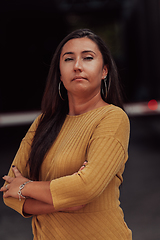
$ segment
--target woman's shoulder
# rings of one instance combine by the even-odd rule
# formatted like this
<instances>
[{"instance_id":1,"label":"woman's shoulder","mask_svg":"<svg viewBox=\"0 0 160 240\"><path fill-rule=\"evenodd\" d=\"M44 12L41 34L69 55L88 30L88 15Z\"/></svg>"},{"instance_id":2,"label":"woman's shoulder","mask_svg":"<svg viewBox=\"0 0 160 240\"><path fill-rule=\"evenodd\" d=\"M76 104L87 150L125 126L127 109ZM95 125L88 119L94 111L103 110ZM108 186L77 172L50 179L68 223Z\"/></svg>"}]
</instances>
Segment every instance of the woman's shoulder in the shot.
<instances>
[{"instance_id":1,"label":"woman's shoulder","mask_svg":"<svg viewBox=\"0 0 160 240\"><path fill-rule=\"evenodd\" d=\"M99 121L97 123L93 136L93 138L98 138L103 137L104 139L110 137L111 137L118 140L125 148L125 150L128 143L130 131L130 126L129 119L127 115L123 109L114 105L110 105L102 110L104 111L102 112L101 113L101 117Z\"/></svg>"},{"instance_id":2,"label":"woman's shoulder","mask_svg":"<svg viewBox=\"0 0 160 240\"><path fill-rule=\"evenodd\" d=\"M39 114L32 123L27 132L24 138L22 139L28 142L33 139L34 136L37 128L41 119L42 115L43 114Z\"/></svg>"},{"instance_id":3,"label":"woman's shoulder","mask_svg":"<svg viewBox=\"0 0 160 240\"><path fill-rule=\"evenodd\" d=\"M36 131L37 128L42 117L42 114L39 114L32 123L28 131L33 131L31 132Z\"/></svg>"},{"instance_id":4,"label":"woman's shoulder","mask_svg":"<svg viewBox=\"0 0 160 240\"><path fill-rule=\"evenodd\" d=\"M92 110L83 114L76 116L72 117L74 118L76 117L79 121L79 119L84 121L85 123L97 125L97 126L102 124L107 127L110 126L110 127L112 126L115 128L116 125L120 125L122 122L128 125L129 125L129 119L127 115L124 110L119 107L112 104L108 104L108 105L103 106Z\"/></svg>"},{"instance_id":5,"label":"woman's shoulder","mask_svg":"<svg viewBox=\"0 0 160 240\"><path fill-rule=\"evenodd\" d=\"M100 116L101 116L98 122L98 123L97 127L102 130L100 131L104 133L102 134L106 134L108 135L109 133L113 135L114 135L118 132L125 131L129 132L130 128L130 124L129 119L125 111L119 107L116 106L111 104L106 107L102 109Z\"/></svg>"},{"instance_id":6,"label":"woman's shoulder","mask_svg":"<svg viewBox=\"0 0 160 240\"><path fill-rule=\"evenodd\" d=\"M109 119L117 121L125 120L129 122L129 119L127 113L121 108L112 104L108 104L110 105L105 105L107 106L103 108L102 111L102 118L105 118L106 120L108 119L109 121Z\"/></svg>"}]
</instances>

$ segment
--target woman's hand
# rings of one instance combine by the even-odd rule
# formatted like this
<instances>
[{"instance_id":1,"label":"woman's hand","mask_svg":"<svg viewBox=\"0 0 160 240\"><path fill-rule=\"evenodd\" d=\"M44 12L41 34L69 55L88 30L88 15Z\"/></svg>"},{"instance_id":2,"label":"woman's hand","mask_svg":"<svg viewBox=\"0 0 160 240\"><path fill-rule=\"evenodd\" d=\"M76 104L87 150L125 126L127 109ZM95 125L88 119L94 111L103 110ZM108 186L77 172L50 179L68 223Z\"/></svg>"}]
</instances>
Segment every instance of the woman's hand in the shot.
<instances>
[{"instance_id":1,"label":"woman's hand","mask_svg":"<svg viewBox=\"0 0 160 240\"><path fill-rule=\"evenodd\" d=\"M12 169L14 173L15 177L5 176L2 178L9 184L7 184L0 189L1 192L4 192L4 198L11 197L15 198L19 198L18 191L19 193L19 187L24 183L30 180L26 178L21 175L21 174L15 166L13 166Z\"/></svg>"},{"instance_id":2,"label":"woman's hand","mask_svg":"<svg viewBox=\"0 0 160 240\"><path fill-rule=\"evenodd\" d=\"M25 203L24 206L24 213L29 214L39 215L40 214L51 213L55 212L60 211L64 212L77 211L86 206L84 205L83 205L56 210L54 208L52 199L49 186L51 182L41 182L37 181L36 183L35 180L31 186L27 184L22 191L22 195L26 197L29 197ZM4 192L4 198L11 197L19 199L18 191L19 193L19 187L26 182L30 180L29 179L22 176L21 174L15 166L13 166L13 170L15 177L5 176L3 178L8 184L4 186L0 189L1 192ZM85 161L82 166L78 171L84 170L83 169L87 163L87 161ZM28 191L35 195L33 196L29 196L27 192L25 191ZM78 174L78 172L77 172L73 174ZM46 196L46 199L43 198Z\"/></svg>"},{"instance_id":3,"label":"woman's hand","mask_svg":"<svg viewBox=\"0 0 160 240\"><path fill-rule=\"evenodd\" d=\"M78 171L79 171L83 170L88 162L86 159L83 164ZM78 172L76 172L72 175L78 174Z\"/></svg>"}]
</instances>

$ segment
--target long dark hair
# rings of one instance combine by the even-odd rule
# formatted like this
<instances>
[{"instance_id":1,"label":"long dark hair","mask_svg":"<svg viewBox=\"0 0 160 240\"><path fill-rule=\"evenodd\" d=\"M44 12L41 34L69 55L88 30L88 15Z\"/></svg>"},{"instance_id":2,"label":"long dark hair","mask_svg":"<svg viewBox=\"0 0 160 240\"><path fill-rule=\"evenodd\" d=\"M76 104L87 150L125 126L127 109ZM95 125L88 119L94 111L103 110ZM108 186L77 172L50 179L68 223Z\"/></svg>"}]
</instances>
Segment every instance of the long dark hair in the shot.
<instances>
[{"instance_id":1,"label":"long dark hair","mask_svg":"<svg viewBox=\"0 0 160 240\"><path fill-rule=\"evenodd\" d=\"M108 69L108 77L107 84L108 86L107 97L102 99L107 102L123 108L122 103L121 93L118 75L116 66L111 54L109 50L105 44L100 37L94 34L91 30L87 29L80 29L71 33L62 40L57 49L52 59L47 82L44 94L42 101L42 114L32 143L30 156L28 161L30 172L30 178L33 180L40 180L39 177L40 169L45 156L48 151L58 135L64 122L69 110L68 102L67 91L64 92L64 100L62 100L58 92L58 88L60 80L60 71L59 66L60 56L62 49L66 42L72 39L78 38L82 38L86 37L90 39L96 43L103 57L104 65L107 65Z\"/></svg>"}]
</instances>

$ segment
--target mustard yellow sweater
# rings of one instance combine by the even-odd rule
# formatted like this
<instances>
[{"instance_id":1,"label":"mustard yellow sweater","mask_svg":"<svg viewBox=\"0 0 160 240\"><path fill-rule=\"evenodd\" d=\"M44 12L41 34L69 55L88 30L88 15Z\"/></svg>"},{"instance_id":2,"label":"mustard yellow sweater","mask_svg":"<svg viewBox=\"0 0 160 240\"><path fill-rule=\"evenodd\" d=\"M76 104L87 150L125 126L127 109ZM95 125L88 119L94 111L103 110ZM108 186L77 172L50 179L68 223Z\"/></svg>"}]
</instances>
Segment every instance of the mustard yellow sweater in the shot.
<instances>
[{"instance_id":1,"label":"mustard yellow sweater","mask_svg":"<svg viewBox=\"0 0 160 240\"><path fill-rule=\"evenodd\" d=\"M129 137L129 121L127 115L119 108L112 105L108 105L90 111L81 115L73 116L68 115L56 140L46 156L42 165L40 176L42 181L51 181L50 188L55 209L59 209L86 204L84 208L78 211L62 212L33 216L32 223L33 232L34 236L34 240L51 240L55 239L78 240L99 240L103 239L110 240L132 240L132 234L124 221L123 211L120 207L119 196L119 187L123 180L122 175L128 156L127 152ZM37 118L22 141L19 149L13 162L18 168L24 176L28 177L28 168L25 167L29 156L31 144L38 122ZM25 199L19 202L19 199L10 198L4 200L7 205L23 215L22 210ZM89 161L84 169L73 175L73 174L79 170L85 160ZM9 175L14 175L10 169Z\"/></svg>"}]
</instances>

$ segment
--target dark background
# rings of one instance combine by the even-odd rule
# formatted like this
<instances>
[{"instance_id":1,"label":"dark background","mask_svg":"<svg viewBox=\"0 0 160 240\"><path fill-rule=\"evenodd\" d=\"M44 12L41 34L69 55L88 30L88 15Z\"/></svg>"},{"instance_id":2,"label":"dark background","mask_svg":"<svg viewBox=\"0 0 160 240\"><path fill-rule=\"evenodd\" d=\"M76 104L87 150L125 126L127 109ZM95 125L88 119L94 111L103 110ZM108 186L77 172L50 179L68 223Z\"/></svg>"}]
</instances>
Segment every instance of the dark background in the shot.
<instances>
[{"instance_id":1,"label":"dark background","mask_svg":"<svg viewBox=\"0 0 160 240\"><path fill-rule=\"evenodd\" d=\"M109 46L117 64L124 89L125 104L147 102L153 99L160 100L160 8L160 0L56 0L49 0L35 1L27 0L19 1L8 0L0 2L0 51L1 55L0 88L0 115L6 113L25 112L30 111L39 110L51 59L58 44L68 33L77 28L90 28L103 38ZM141 113L137 116L129 115L131 126L131 135L129 149L129 157L124 175L124 182L121 188L121 204L125 214L125 219L128 225L133 230L133 240L160 240L160 230L159 226L160 220L160 176L159 172L160 166L160 115L157 111L157 114L145 114ZM30 219L25 219L13 210L5 206L0 197L0 239L7 240L21 239L26 240L32 239ZM1 177L7 173L21 140L29 128L29 124L17 126L0 126L0 175ZM0 178L0 186L4 183Z\"/></svg>"},{"instance_id":2,"label":"dark background","mask_svg":"<svg viewBox=\"0 0 160 240\"><path fill-rule=\"evenodd\" d=\"M58 44L68 33L77 28L90 28L103 38L109 46L117 64L124 89L125 102L129 103L131 102L148 101L152 99L160 100L160 70L159 66L160 58L160 1L156 0L152 1L148 0L85 0L82 1L78 0L47 0L35 1L29 0L17 1L9 0L0 2L0 29L1 41L0 45L1 59L0 84L0 112L26 111L31 110L39 110L49 68L51 59Z\"/></svg>"}]
</instances>

